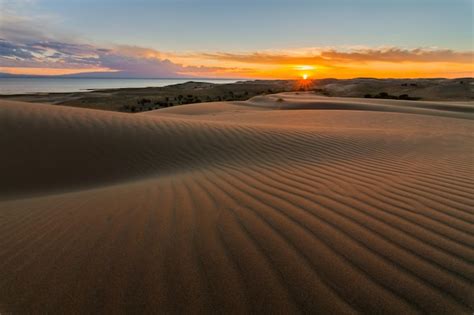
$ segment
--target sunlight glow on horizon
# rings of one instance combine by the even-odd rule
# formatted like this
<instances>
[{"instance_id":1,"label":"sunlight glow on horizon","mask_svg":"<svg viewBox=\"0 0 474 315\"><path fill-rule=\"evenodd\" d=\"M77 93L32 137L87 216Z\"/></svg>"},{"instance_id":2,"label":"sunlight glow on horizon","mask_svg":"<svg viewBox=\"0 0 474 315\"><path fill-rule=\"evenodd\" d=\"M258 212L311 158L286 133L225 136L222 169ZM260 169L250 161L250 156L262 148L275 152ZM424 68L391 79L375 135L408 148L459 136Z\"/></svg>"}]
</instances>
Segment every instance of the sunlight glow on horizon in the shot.
<instances>
[{"instance_id":1,"label":"sunlight glow on horizon","mask_svg":"<svg viewBox=\"0 0 474 315\"><path fill-rule=\"evenodd\" d=\"M217 60L198 55L192 58L183 58L178 55L177 60L170 54L166 59L178 63L183 69L176 72L176 77L187 78L258 79L308 79L335 78L344 79L360 77L387 78L429 78L442 77L449 78L470 77L474 76L474 64L463 61L451 62L437 61L433 62L419 61L383 61L367 60L363 61L353 60L348 60L342 63L337 61L328 62L324 65L305 64L301 65L287 64L286 60L269 62L264 58L247 63L237 59L233 60ZM0 72L25 75L57 75L74 74L90 72L113 72L120 71L107 68L57 68L35 67L0 67ZM156 56L136 60L150 61L155 59L159 61L160 57ZM284 58L290 59L294 56L289 55ZM139 55L132 58L143 58ZM142 78L138 73L137 78Z\"/></svg>"},{"instance_id":2,"label":"sunlight glow on horizon","mask_svg":"<svg viewBox=\"0 0 474 315\"><path fill-rule=\"evenodd\" d=\"M430 78L442 77L449 78L470 77L474 76L474 64L464 64L445 62L432 63L412 62L399 63L375 62L370 62L366 63L354 63L346 64L342 67L336 65L332 66L318 67L318 72L304 71L297 70L293 67L278 64L272 65L264 65L254 64L249 67L244 67L240 64L228 64L228 69L225 68L213 70L206 72L199 71L195 72L191 70L178 73L178 77L189 78L225 78L248 79L307 79L335 78L344 79L360 77L387 78ZM115 72L117 71L105 68L89 68L83 69L61 68L44 68L14 67L0 67L0 72L24 75L43 75L48 76L72 74L100 72ZM204 60L203 66L207 65Z\"/></svg>"}]
</instances>

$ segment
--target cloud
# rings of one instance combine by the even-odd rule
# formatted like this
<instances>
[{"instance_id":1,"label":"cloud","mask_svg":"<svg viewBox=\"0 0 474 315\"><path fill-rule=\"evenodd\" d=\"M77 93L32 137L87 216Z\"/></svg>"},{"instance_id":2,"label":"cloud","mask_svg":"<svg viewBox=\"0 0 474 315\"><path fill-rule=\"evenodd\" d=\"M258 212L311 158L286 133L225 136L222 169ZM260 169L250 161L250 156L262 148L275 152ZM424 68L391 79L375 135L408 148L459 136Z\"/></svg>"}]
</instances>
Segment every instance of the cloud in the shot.
<instances>
[{"instance_id":1,"label":"cloud","mask_svg":"<svg viewBox=\"0 0 474 315\"><path fill-rule=\"evenodd\" d=\"M424 48L408 49L403 49L395 47L388 47L390 48L374 49L363 49L350 52L340 52L333 50L321 52L321 58L328 59L340 62L369 62L373 61L386 62L421 62L425 63L438 62L465 63L471 63L473 60L473 52L462 52L445 49L428 49Z\"/></svg>"},{"instance_id":2,"label":"cloud","mask_svg":"<svg viewBox=\"0 0 474 315\"><path fill-rule=\"evenodd\" d=\"M66 36L50 31L49 24L50 20L43 17L37 17L33 18L29 17L18 16L10 12L9 8L7 5L4 13L2 11L2 18L0 22L0 63L2 67L45 68L74 68L81 69L101 66L96 61L99 52L96 47L87 44L68 41ZM17 1L14 5L26 5L31 3L31 1Z\"/></svg>"},{"instance_id":3,"label":"cloud","mask_svg":"<svg viewBox=\"0 0 474 315\"><path fill-rule=\"evenodd\" d=\"M80 68L100 67L98 60L100 52L92 46L57 42L42 41L27 43L23 43L8 41L4 39L0 39L0 63L5 67L31 67L54 68Z\"/></svg>"},{"instance_id":4,"label":"cloud","mask_svg":"<svg viewBox=\"0 0 474 315\"><path fill-rule=\"evenodd\" d=\"M301 65L309 65L318 70L325 69L328 76L334 75L328 70L349 76L355 68L361 76L375 64L382 70L374 73L380 76L384 67L393 72L407 70L411 67L430 70L425 75L437 76L432 66L438 64L452 64L467 67L462 71L458 68L452 70L453 74L461 72L467 76L472 69L473 52L461 52L444 49L403 49L395 47L381 48L346 48L338 50L334 48L304 48L291 51L274 51L239 53L222 52L211 53L174 54L141 47L121 45L104 48L85 43L73 43L49 39L35 40L30 38L24 41L0 39L0 63L5 67L68 69L91 69L120 72L121 76L134 77L219 77L284 77L306 69ZM444 66L442 75L448 75ZM394 69L396 65L400 70Z\"/></svg>"},{"instance_id":5,"label":"cloud","mask_svg":"<svg viewBox=\"0 0 474 315\"><path fill-rule=\"evenodd\" d=\"M148 77L167 77L192 76L206 74L221 70L219 67L197 66L187 66L171 61L168 57L173 55L168 53L164 53L156 50L134 46L120 45L99 54L99 65L132 75Z\"/></svg>"},{"instance_id":6,"label":"cloud","mask_svg":"<svg viewBox=\"0 0 474 315\"><path fill-rule=\"evenodd\" d=\"M17 15L14 11L20 6L29 6L35 1L26 1L22 0L16 1L9 1L3 4L0 0L0 6L2 11L0 21L0 38L14 42L28 43L32 41L50 40L53 38L64 40L71 37L71 34L64 34L58 31L55 22L58 18L53 16L45 15L25 16Z\"/></svg>"},{"instance_id":7,"label":"cloud","mask_svg":"<svg viewBox=\"0 0 474 315\"><path fill-rule=\"evenodd\" d=\"M157 51L144 48L125 46L120 46L109 48L101 48L88 44L69 43L45 40L25 43L14 42L0 39L0 64L4 67L39 68L89 69L95 68L99 71L109 71L120 72L121 76L134 77L167 77L200 76L226 70L218 67L196 66L186 66L159 57L164 55Z\"/></svg>"},{"instance_id":8,"label":"cloud","mask_svg":"<svg viewBox=\"0 0 474 315\"><path fill-rule=\"evenodd\" d=\"M304 64L332 65L357 62L361 63L376 62L420 62L424 63L439 62L462 63L472 63L474 57L473 52L460 52L447 49L426 49L422 48L410 49L405 49L394 47L371 49L364 48L347 51L342 50L318 48L307 48L297 49L291 52L262 52L238 53L219 52L221 53L212 53L194 54L194 58L199 58L243 63L260 64Z\"/></svg>"},{"instance_id":9,"label":"cloud","mask_svg":"<svg viewBox=\"0 0 474 315\"><path fill-rule=\"evenodd\" d=\"M31 50L26 48L21 45L19 45L14 43L8 42L2 39L0 39L0 56L6 58L32 59L34 56Z\"/></svg>"},{"instance_id":10,"label":"cloud","mask_svg":"<svg viewBox=\"0 0 474 315\"><path fill-rule=\"evenodd\" d=\"M66 36L53 32L39 31L48 27L39 25L39 20L15 15L7 9L0 22L0 64L2 68L36 68L65 69L78 69L78 73L82 69L119 72L124 76L153 77L169 77L190 76L219 71L219 68L202 66L185 66L174 62L169 59L167 54L151 49L125 45L120 45L109 47L101 47L85 42L66 40Z\"/></svg>"},{"instance_id":11,"label":"cloud","mask_svg":"<svg viewBox=\"0 0 474 315\"><path fill-rule=\"evenodd\" d=\"M234 53L236 52L172 53L148 48L126 45L101 46L77 39L73 40L77 36L68 36L49 31L47 23L40 19L20 17L5 11L0 22L0 64L3 69L24 69L22 73L28 73L28 69L57 69L67 69L69 74L77 68L77 72L92 71L103 71L118 72L121 76L136 77L166 77L170 78L181 77L269 77L278 78L293 77L303 71L310 71L320 76L352 77L357 76L454 76L459 74L473 76L473 52L434 48L418 48L410 49L395 47L380 47L376 48L355 46L349 47L312 47L295 49Z\"/></svg>"}]
</instances>

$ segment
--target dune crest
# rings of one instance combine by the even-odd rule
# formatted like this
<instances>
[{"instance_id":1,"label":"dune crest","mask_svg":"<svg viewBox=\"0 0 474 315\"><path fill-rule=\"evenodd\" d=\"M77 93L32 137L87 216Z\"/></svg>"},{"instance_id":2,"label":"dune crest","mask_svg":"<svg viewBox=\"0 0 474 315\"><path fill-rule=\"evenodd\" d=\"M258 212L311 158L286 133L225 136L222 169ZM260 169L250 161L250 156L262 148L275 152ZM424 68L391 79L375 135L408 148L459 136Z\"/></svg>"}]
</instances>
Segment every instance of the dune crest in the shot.
<instances>
[{"instance_id":1,"label":"dune crest","mask_svg":"<svg viewBox=\"0 0 474 315\"><path fill-rule=\"evenodd\" d=\"M474 307L474 227L473 104L324 98L304 93L283 93L250 99L246 102L192 104L134 115L56 106L0 101L0 280L0 312L84 312L253 312L284 313L305 312L338 313L470 313Z\"/></svg>"}]
</instances>

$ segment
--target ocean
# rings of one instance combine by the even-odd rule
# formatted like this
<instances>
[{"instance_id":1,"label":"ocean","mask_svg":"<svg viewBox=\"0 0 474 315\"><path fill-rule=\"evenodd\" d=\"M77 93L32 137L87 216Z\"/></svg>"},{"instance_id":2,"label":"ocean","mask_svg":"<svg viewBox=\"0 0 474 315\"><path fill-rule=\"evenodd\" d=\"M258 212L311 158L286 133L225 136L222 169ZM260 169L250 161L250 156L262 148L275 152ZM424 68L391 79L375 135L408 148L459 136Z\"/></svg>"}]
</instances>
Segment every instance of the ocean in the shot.
<instances>
[{"instance_id":1,"label":"ocean","mask_svg":"<svg viewBox=\"0 0 474 315\"><path fill-rule=\"evenodd\" d=\"M201 79L108 79L86 78L0 78L0 94L18 94L41 93L79 92L97 89L120 88L158 87L182 83L190 81L194 81L214 83L233 83L240 80Z\"/></svg>"}]
</instances>

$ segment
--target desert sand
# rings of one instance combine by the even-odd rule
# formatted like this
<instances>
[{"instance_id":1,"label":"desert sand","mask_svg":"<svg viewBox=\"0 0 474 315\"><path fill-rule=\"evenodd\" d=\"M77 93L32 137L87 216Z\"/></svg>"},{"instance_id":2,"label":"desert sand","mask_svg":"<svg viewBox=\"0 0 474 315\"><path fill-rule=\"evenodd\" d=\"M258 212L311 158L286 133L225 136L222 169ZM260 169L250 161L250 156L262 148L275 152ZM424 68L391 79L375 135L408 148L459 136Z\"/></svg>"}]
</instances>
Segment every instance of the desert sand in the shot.
<instances>
[{"instance_id":1,"label":"desert sand","mask_svg":"<svg viewBox=\"0 0 474 315\"><path fill-rule=\"evenodd\" d=\"M202 313L211 312L240 313L396 313L471 314L474 308L474 116L472 103L410 101L323 97L308 93L286 93L255 97L247 101L192 104L134 114L1 100L0 107L0 313L105 313L138 312Z\"/></svg>"}]
</instances>

